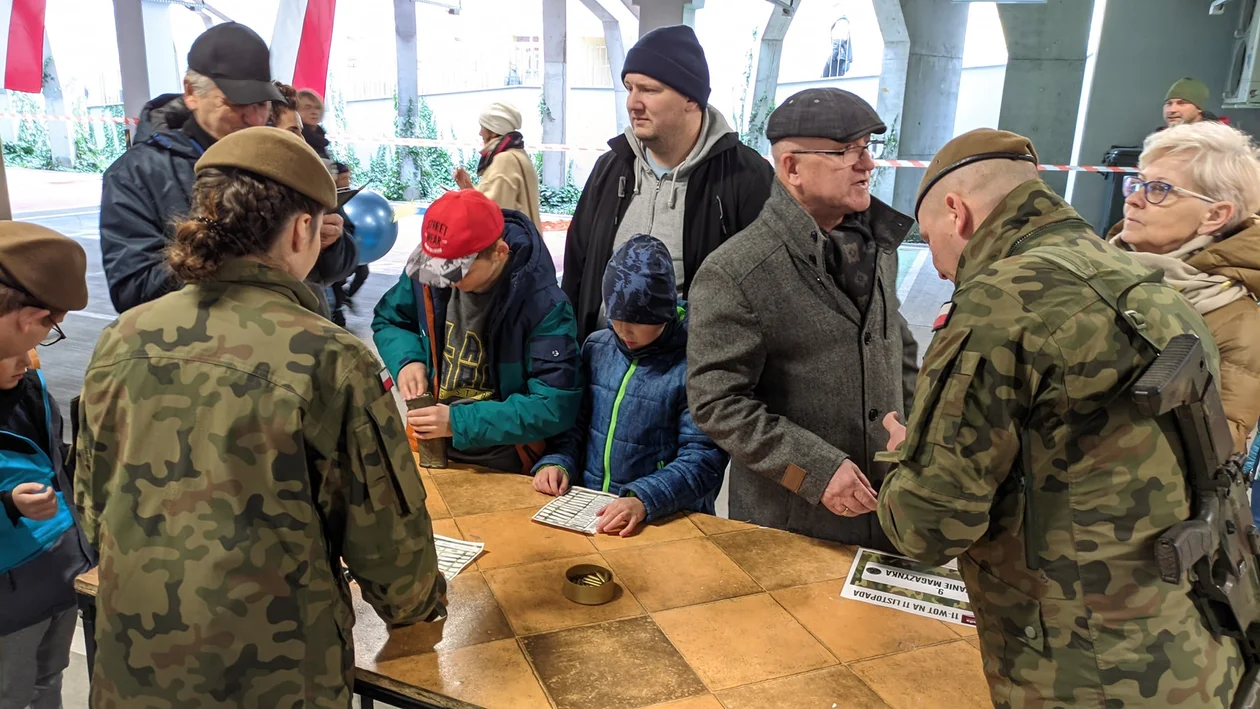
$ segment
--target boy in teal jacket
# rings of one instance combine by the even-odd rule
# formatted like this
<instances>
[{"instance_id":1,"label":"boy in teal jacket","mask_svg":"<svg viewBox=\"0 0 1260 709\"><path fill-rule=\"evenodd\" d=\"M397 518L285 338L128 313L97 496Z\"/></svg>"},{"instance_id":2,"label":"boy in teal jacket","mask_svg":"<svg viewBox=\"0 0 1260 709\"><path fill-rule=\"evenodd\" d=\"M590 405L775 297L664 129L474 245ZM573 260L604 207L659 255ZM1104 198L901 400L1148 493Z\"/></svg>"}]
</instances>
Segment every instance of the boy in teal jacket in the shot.
<instances>
[{"instance_id":1,"label":"boy in teal jacket","mask_svg":"<svg viewBox=\"0 0 1260 709\"><path fill-rule=\"evenodd\" d=\"M543 441L572 427L581 403L580 359L573 310L559 287L551 257L534 224L518 211L502 210L475 189L443 194L424 214L421 244L411 256L403 277L378 303L372 325L375 345L406 400L433 391L438 405L408 412L408 421L420 439L450 438L449 460L504 471L529 473L541 450Z\"/></svg>"}]
</instances>

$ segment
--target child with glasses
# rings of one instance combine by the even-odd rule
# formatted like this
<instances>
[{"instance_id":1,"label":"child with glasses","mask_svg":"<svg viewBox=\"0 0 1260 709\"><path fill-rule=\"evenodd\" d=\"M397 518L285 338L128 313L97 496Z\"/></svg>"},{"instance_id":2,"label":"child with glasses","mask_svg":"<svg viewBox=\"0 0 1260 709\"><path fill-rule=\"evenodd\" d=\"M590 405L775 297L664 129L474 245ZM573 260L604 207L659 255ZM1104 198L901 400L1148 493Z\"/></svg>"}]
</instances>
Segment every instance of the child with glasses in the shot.
<instances>
[{"instance_id":1,"label":"child with glasses","mask_svg":"<svg viewBox=\"0 0 1260 709\"><path fill-rule=\"evenodd\" d=\"M0 505L4 509L0 517L0 708L60 706L62 674L69 663L70 646L76 626L75 577L91 568L94 558L68 505L69 485L60 413L41 374L34 367L32 346L52 344L65 337L57 323L70 311L86 307L85 254L76 241L34 225L0 221Z\"/></svg>"}]
</instances>

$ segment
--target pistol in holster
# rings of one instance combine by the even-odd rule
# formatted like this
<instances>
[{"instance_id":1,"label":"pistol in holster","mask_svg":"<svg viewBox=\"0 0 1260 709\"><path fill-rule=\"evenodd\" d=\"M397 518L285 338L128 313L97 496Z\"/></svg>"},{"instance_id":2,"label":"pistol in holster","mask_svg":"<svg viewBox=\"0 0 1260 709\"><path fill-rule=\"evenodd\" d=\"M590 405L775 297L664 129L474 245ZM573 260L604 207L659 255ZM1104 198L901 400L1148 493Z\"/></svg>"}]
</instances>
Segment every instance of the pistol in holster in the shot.
<instances>
[{"instance_id":1,"label":"pistol in holster","mask_svg":"<svg viewBox=\"0 0 1260 709\"><path fill-rule=\"evenodd\" d=\"M1260 707L1260 535L1253 520L1247 494L1251 481L1243 471L1241 456L1234 455L1232 438L1216 384L1209 368L1200 339L1192 334L1174 336L1133 387L1133 399L1139 413L1156 418L1171 417L1180 441L1192 517L1163 532L1155 541L1155 559L1163 582L1178 584L1188 575L1192 598L1212 633L1219 638L1230 637L1238 642L1245 661L1245 673L1232 706L1236 709Z\"/></svg>"}]
</instances>

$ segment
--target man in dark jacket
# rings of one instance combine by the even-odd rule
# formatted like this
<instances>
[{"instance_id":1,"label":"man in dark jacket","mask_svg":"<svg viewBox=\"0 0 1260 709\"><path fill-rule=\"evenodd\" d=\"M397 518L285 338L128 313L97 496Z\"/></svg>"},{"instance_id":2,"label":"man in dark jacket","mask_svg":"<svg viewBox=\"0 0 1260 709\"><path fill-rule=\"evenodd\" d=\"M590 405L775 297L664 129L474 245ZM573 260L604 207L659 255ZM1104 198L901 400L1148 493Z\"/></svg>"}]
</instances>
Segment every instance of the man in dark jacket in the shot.
<instances>
[{"instance_id":1,"label":"man in dark jacket","mask_svg":"<svg viewBox=\"0 0 1260 709\"><path fill-rule=\"evenodd\" d=\"M167 266L162 253L173 234L173 217L187 213L190 207L195 163L209 146L225 136L248 127L265 125L269 116L269 102L285 100L270 79L269 51L263 39L242 24L226 23L211 28L197 38L189 52L184 95L166 94L151 100L142 111L132 147L110 166L103 176L100 221L101 251L112 303L119 313L180 288L182 283ZM322 286L345 278L358 264L357 248L352 239L341 239L343 224L340 215L326 215L321 230L322 254L310 276L322 301Z\"/></svg>"},{"instance_id":2,"label":"man in dark jacket","mask_svg":"<svg viewBox=\"0 0 1260 709\"><path fill-rule=\"evenodd\" d=\"M850 92L831 88L803 90L772 113L766 132L773 145L777 180L758 220L712 254L697 273L692 290L688 393L693 418L733 458L730 480L730 517L828 540L893 550L876 517L876 494L888 467L873 461L888 439L880 420L890 411L906 412L912 399L917 366L917 345L900 312L896 293L897 249L914 221L869 196L869 183L880 141L871 138L887 129L871 106Z\"/></svg>"},{"instance_id":3,"label":"man in dark jacket","mask_svg":"<svg viewBox=\"0 0 1260 709\"><path fill-rule=\"evenodd\" d=\"M742 144L721 113L709 105L709 71L703 51L691 27L680 25L657 29L644 36L626 55L622 78L629 92L627 106L631 123L623 134L609 141L611 151L598 159L580 198L566 238L562 287L576 311L580 340L603 326L601 286L604 270L614 250L639 232L659 238L671 252L680 296L685 297L701 263L718 245L753 222L769 194L774 169L753 150Z\"/></svg>"}]
</instances>

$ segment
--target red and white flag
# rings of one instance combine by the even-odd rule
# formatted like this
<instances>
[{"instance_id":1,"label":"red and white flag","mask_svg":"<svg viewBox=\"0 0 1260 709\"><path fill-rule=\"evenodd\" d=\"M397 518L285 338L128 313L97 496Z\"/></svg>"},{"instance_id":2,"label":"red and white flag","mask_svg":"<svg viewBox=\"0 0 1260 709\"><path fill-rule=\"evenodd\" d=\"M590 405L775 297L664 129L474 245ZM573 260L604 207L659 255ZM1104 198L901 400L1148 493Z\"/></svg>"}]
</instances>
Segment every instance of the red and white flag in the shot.
<instances>
[{"instance_id":1,"label":"red and white flag","mask_svg":"<svg viewBox=\"0 0 1260 709\"><path fill-rule=\"evenodd\" d=\"M297 90L312 89L321 95L325 94L335 12L336 0L281 0L270 49L272 78L290 84Z\"/></svg>"},{"instance_id":2,"label":"red and white flag","mask_svg":"<svg viewBox=\"0 0 1260 709\"><path fill-rule=\"evenodd\" d=\"M0 39L4 44L0 54L0 74L3 78L3 88L37 94L42 89L46 0L0 0Z\"/></svg>"}]
</instances>

